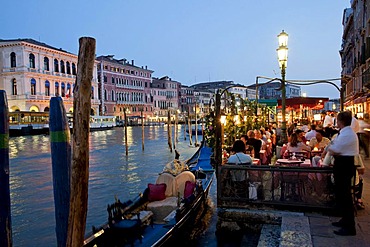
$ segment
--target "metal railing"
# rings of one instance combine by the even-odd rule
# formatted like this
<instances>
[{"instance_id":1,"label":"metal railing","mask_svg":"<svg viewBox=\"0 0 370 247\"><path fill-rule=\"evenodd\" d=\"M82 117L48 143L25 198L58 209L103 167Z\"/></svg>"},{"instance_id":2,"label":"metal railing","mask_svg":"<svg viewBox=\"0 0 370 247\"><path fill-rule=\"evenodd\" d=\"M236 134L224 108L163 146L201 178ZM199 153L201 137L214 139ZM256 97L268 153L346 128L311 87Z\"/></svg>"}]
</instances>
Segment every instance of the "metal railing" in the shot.
<instances>
[{"instance_id":1,"label":"metal railing","mask_svg":"<svg viewBox=\"0 0 370 247\"><path fill-rule=\"evenodd\" d=\"M250 208L251 206L262 205L287 208L286 206L301 208L330 208L334 207L334 194L332 177L333 169L329 167L325 168L317 167L294 167L272 166L259 166L235 165L227 164L218 167L218 199L217 203L220 208Z\"/></svg>"}]
</instances>

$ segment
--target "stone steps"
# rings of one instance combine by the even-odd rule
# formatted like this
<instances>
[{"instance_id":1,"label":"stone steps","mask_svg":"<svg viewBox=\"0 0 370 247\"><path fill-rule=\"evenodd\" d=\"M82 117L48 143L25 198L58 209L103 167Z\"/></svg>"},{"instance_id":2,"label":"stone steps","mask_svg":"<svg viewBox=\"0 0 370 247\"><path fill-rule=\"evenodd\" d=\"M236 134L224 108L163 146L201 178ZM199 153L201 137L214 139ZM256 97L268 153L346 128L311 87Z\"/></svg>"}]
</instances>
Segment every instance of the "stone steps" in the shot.
<instances>
[{"instance_id":1,"label":"stone steps","mask_svg":"<svg viewBox=\"0 0 370 247\"><path fill-rule=\"evenodd\" d=\"M273 247L277 246L284 247L291 247L295 246L304 247L311 247L313 246L312 242L308 217L301 215L302 216L294 215L282 215L281 221L281 225L264 224L261 231L260 238L258 243L258 247Z\"/></svg>"},{"instance_id":2,"label":"stone steps","mask_svg":"<svg viewBox=\"0 0 370 247\"><path fill-rule=\"evenodd\" d=\"M280 235L281 229L280 225L278 225L264 224L261 230L260 238L259 239L258 246L256 247L274 247L279 246L280 240Z\"/></svg>"}]
</instances>

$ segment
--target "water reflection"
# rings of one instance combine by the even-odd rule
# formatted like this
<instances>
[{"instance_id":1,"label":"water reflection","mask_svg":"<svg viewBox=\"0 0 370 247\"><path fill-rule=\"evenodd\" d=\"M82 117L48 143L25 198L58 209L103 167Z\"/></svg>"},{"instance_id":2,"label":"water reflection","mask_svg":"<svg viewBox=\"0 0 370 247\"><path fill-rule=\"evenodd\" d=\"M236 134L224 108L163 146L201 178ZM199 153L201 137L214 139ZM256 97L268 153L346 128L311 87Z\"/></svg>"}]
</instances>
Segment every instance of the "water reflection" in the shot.
<instances>
[{"instance_id":1,"label":"water reflection","mask_svg":"<svg viewBox=\"0 0 370 247\"><path fill-rule=\"evenodd\" d=\"M112 130L90 133L89 145L90 143L89 188L87 222L86 226L89 231L92 225L98 226L107 220L106 205L114 201L115 195L122 200L130 199L139 193L150 183L154 182L157 175L163 168L164 164L173 160L174 153L169 152L167 141L167 128L158 126L145 127L144 133L145 137L145 151L142 150L141 141L141 127L128 127L129 147L129 157L125 153L125 144L123 127ZM12 211L13 246L55 246L55 223L50 150L50 143L49 136L31 136L10 138L9 144L10 162L10 183ZM184 141L183 131L178 131L179 135L177 147L183 159L189 158L191 154L195 152L197 148L189 148L188 141Z\"/></svg>"}]
</instances>

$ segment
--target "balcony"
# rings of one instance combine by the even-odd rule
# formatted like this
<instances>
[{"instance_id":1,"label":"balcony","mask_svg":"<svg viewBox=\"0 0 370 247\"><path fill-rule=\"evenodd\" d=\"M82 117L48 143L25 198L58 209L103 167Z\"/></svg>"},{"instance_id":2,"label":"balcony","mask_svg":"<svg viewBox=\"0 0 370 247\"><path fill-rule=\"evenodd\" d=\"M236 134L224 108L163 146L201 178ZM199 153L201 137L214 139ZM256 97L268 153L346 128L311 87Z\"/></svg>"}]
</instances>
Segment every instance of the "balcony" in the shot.
<instances>
[{"instance_id":1,"label":"balcony","mask_svg":"<svg viewBox=\"0 0 370 247\"><path fill-rule=\"evenodd\" d=\"M30 72L37 73L38 71L38 69L34 68L28 68L28 72Z\"/></svg>"},{"instance_id":2,"label":"balcony","mask_svg":"<svg viewBox=\"0 0 370 247\"><path fill-rule=\"evenodd\" d=\"M117 104L130 105L143 105L144 103L145 102L133 101L127 101L117 100L116 102Z\"/></svg>"},{"instance_id":3,"label":"balcony","mask_svg":"<svg viewBox=\"0 0 370 247\"><path fill-rule=\"evenodd\" d=\"M142 86L137 86L122 84L116 84L116 87L119 88L129 89L140 90L144 90L144 87Z\"/></svg>"}]
</instances>

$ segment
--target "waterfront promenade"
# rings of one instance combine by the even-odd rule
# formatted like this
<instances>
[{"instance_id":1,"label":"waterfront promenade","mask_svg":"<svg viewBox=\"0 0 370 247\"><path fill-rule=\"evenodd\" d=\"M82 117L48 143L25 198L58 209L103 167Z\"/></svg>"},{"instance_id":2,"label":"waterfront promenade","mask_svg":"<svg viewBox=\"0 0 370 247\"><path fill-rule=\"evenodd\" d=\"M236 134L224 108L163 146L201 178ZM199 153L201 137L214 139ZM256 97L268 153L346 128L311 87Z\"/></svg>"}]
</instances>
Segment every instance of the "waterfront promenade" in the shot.
<instances>
[{"instance_id":1,"label":"waterfront promenade","mask_svg":"<svg viewBox=\"0 0 370 247\"><path fill-rule=\"evenodd\" d=\"M364 188L362 197L366 209L357 211L356 224L357 236L338 236L332 232L339 229L330 224L339 220L341 218L318 213L301 213L285 211L270 211L267 213L280 216L282 220L281 226L267 225L267 227L261 231L261 235L253 236L249 233L244 233L244 236L238 241L234 241L234 239L221 243L216 235L217 215L216 210L214 211L209 224L209 227L200 238L197 242L196 246L203 246L214 247L218 246L229 247L234 247L238 246L247 247L275 247L279 246L284 247L306 246L321 247L345 247L349 246L356 247L360 247L370 246L370 159L364 160L366 170L364 176ZM212 200L216 205L216 185L212 189ZM254 213L260 213L257 209Z\"/></svg>"},{"instance_id":2,"label":"waterfront promenade","mask_svg":"<svg viewBox=\"0 0 370 247\"><path fill-rule=\"evenodd\" d=\"M339 220L339 217L331 217L323 215L317 214L306 214L309 221L310 231L312 243L314 247L330 247L328 246L342 247L353 246L351 247L364 246L370 246L370 159L365 159L365 164L366 170L364 176L364 186L362 198L365 205L365 210L357 210L356 224L357 236L338 236L333 233L333 230L337 230L337 228L332 226L331 223Z\"/></svg>"}]
</instances>

